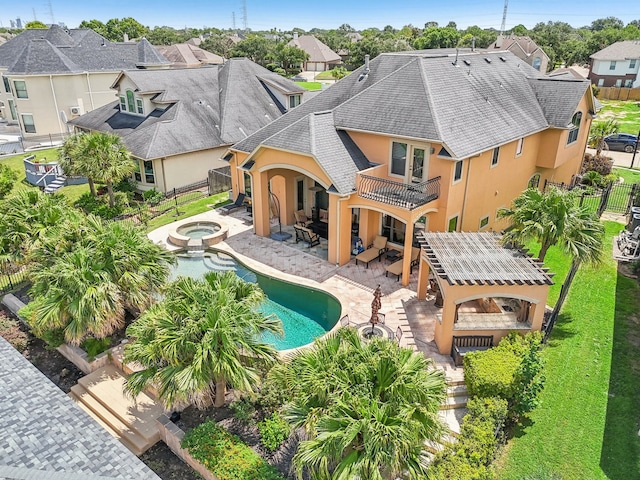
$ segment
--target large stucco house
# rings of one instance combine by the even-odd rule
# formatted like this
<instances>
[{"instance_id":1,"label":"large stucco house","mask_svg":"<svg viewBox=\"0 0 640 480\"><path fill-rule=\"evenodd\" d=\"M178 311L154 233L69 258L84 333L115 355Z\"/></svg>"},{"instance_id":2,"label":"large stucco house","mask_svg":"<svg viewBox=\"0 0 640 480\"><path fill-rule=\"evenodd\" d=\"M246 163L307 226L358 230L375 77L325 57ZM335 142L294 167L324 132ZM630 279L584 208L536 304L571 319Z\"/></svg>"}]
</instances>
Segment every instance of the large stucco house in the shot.
<instances>
[{"instance_id":1,"label":"large stucco house","mask_svg":"<svg viewBox=\"0 0 640 480\"><path fill-rule=\"evenodd\" d=\"M640 40L625 40L613 44L591 55L591 63L588 78L595 84L600 87L617 87L640 88Z\"/></svg>"},{"instance_id":2,"label":"large stucco house","mask_svg":"<svg viewBox=\"0 0 640 480\"><path fill-rule=\"evenodd\" d=\"M343 62L341 57L328 46L312 35L304 35L300 36L295 31L293 38L287 45L294 46L306 52L310 56L302 65L303 70L308 71L320 72L332 69Z\"/></svg>"},{"instance_id":3,"label":"large stucco house","mask_svg":"<svg viewBox=\"0 0 640 480\"><path fill-rule=\"evenodd\" d=\"M508 35L499 34L495 42L486 49L489 51L500 51L507 50L515 55L537 70L544 73L548 70L549 63L550 59L543 49L539 46L528 36Z\"/></svg>"},{"instance_id":4,"label":"large stucco house","mask_svg":"<svg viewBox=\"0 0 640 480\"><path fill-rule=\"evenodd\" d=\"M233 146L228 153L234 193L251 191L255 234L270 236L270 195L276 195L280 205L280 219L283 224L295 223L295 211L304 210L311 219L321 211L327 226L328 261L341 266L352 260L353 236L360 237L366 247L379 235L386 237L391 248L411 253L417 231L499 231L507 225L496 217L499 209L505 207L528 186L543 186L546 180L569 183L579 171L594 110L594 101L588 80L547 77L509 52L462 54L424 51L380 55L304 104ZM401 278L403 286L409 284L412 256L404 254Z\"/></svg>"},{"instance_id":5,"label":"large stucco house","mask_svg":"<svg viewBox=\"0 0 640 480\"><path fill-rule=\"evenodd\" d=\"M54 24L48 29L38 29L26 30L0 46L0 73L4 84L0 87L0 112L9 122L19 124L24 139L39 138L56 141L62 139L68 132L67 121L113 101L113 92L110 87L122 69L167 68L170 64L148 41L112 43L90 29L73 29L68 31Z\"/></svg>"},{"instance_id":6,"label":"large stucco house","mask_svg":"<svg viewBox=\"0 0 640 480\"><path fill-rule=\"evenodd\" d=\"M164 192L206 179L209 170L229 165L221 158L232 144L240 141L299 105L305 91L296 84L244 58L233 58L223 64L199 68L156 70L129 70L121 72L110 87L112 102L70 121L71 125L82 131L98 131L118 134L137 162L139 169L133 174L139 190L155 189Z\"/></svg>"}]
</instances>

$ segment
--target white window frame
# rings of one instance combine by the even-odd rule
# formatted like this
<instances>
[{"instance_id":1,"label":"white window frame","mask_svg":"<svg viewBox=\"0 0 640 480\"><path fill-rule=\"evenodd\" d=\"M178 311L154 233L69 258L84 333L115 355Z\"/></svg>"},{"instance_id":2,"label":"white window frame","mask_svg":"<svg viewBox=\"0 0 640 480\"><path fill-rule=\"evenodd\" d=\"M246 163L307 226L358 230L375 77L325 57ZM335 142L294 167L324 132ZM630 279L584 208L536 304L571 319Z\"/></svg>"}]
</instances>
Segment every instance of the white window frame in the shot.
<instances>
[{"instance_id":1,"label":"white window frame","mask_svg":"<svg viewBox=\"0 0 640 480\"><path fill-rule=\"evenodd\" d=\"M604 86L604 79L602 78L601 77L598 81L598 82L597 86L600 87Z\"/></svg>"},{"instance_id":2,"label":"white window frame","mask_svg":"<svg viewBox=\"0 0 640 480\"><path fill-rule=\"evenodd\" d=\"M498 165L499 161L500 147L496 147L493 149L491 163L491 168L492 168Z\"/></svg>"},{"instance_id":3,"label":"white window frame","mask_svg":"<svg viewBox=\"0 0 640 480\"><path fill-rule=\"evenodd\" d=\"M301 97L300 93L295 95L290 95L289 98L289 109L293 109L301 104Z\"/></svg>"},{"instance_id":4,"label":"white window frame","mask_svg":"<svg viewBox=\"0 0 640 480\"><path fill-rule=\"evenodd\" d=\"M451 183L456 184L463 180L462 179L464 175L464 169L463 160L458 160L454 162L453 169L453 176L452 174L453 182ZM460 169L459 176L456 175L458 175L457 170L458 172L458 165L460 165Z\"/></svg>"},{"instance_id":5,"label":"white window frame","mask_svg":"<svg viewBox=\"0 0 640 480\"><path fill-rule=\"evenodd\" d=\"M566 146L571 145L578 141L579 134L582 121L582 112L578 111L572 116L571 122L572 128L568 132L567 141Z\"/></svg>"},{"instance_id":6,"label":"white window frame","mask_svg":"<svg viewBox=\"0 0 640 480\"><path fill-rule=\"evenodd\" d=\"M631 79L626 79L624 85L625 88L631 88L633 83L633 80Z\"/></svg>"},{"instance_id":7,"label":"white window frame","mask_svg":"<svg viewBox=\"0 0 640 480\"><path fill-rule=\"evenodd\" d=\"M13 81L13 85L15 92L15 97L18 99L27 99L29 98L26 83L26 81L22 80L15 80ZM18 92L23 90L18 90L17 85L15 84L20 83L24 85L24 92L25 96L20 96Z\"/></svg>"},{"instance_id":8,"label":"white window frame","mask_svg":"<svg viewBox=\"0 0 640 480\"><path fill-rule=\"evenodd\" d=\"M610 70L615 70L616 68L616 64L618 63L614 60L610 61L609 71Z\"/></svg>"},{"instance_id":9,"label":"white window frame","mask_svg":"<svg viewBox=\"0 0 640 480\"><path fill-rule=\"evenodd\" d=\"M120 111L126 113L127 111L127 101L126 96L122 95L119 96L120 104Z\"/></svg>"},{"instance_id":10,"label":"white window frame","mask_svg":"<svg viewBox=\"0 0 640 480\"><path fill-rule=\"evenodd\" d=\"M516 145L516 151L515 156L516 158L521 156L523 152L524 141L524 137L519 138Z\"/></svg>"},{"instance_id":11,"label":"white window frame","mask_svg":"<svg viewBox=\"0 0 640 480\"><path fill-rule=\"evenodd\" d=\"M23 113L21 115L20 113L21 120L25 133L37 133L35 125L35 121L32 113ZM25 117L31 117L31 122L33 122L29 125L33 127L33 131L28 131L27 127L27 123L24 121Z\"/></svg>"},{"instance_id":12,"label":"white window frame","mask_svg":"<svg viewBox=\"0 0 640 480\"><path fill-rule=\"evenodd\" d=\"M631 69L635 69L636 67L636 59L630 59L629 62L629 68Z\"/></svg>"},{"instance_id":13,"label":"white window frame","mask_svg":"<svg viewBox=\"0 0 640 480\"><path fill-rule=\"evenodd\" d=\"M410 145L406 142L392 140L390 146L389 159L389 163L388 172L389 176L403 179L406 178L407 168L408 159L410 150ZM405 145L405 154L404 158L403 171L401 174L393 171L394 164L393 162L394 144Z\"/></svg>"},{"instance_id":14,"label":"white window frame","mask_svg":"<svg viewBox=\"0 0 640 480\"><path fill-rule=\"evenodd\" d=\"M136 109L136 113L142 115L144 115L144 105L143 100L139 98L135 98Z\"/></svg>"}]
</instances>

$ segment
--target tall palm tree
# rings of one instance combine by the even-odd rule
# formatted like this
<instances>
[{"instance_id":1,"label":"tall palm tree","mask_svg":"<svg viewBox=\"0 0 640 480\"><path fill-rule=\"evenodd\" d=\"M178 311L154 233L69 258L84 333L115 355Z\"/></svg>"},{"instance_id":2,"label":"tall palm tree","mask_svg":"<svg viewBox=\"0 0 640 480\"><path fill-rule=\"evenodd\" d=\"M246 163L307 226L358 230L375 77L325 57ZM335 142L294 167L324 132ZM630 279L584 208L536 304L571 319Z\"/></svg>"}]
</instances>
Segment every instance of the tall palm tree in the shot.
<instances>
[{"instance_id":1,"label":"tall palm tree","mask_svg":"<svg viewBox=\"0 0 640 480\"><path fill-rule=\"evenodd\" d=\"M58 150L58 160L61 167L66 175L87 177L91 195L95 198L97 195L94 179L99 173L99 168L96 158L90 155L84 150L86 133L76 133L66 139L64 143Z\"/></svg>"},{"instance_id":2,"label":"tall palm tree","mask_svg":"<svg viewBox=\"0 0 640 480\"><path fill-rule=\"evenodd\" d=\"M259 381L259 367L276 363L277 352L273 346L262 342L260 334L266 331L279 335L283 332L281 322L276 318L260 314L256 308L264 295L257 285L245 283L231 272L224 273L210 272L201 281L181 276L167 287L163 300L151 307L127 329L127 335L134 338L125 348L125 362L135 361L144 366L142 370L131 375L127 381L126 390L135 395L149 386L157 388L159 397L168 408L175 408L191 403L204 408L213 398L216 408L224 405L227 386L252 393Z\"/></svg>"},{"instance_id":3,"label":"tall palm tree","mask_svg":"<svg viewBox=\"0 0 640 480\"><path fill-rule=\"evenodd\" d=\"M558 245L564 251L580 262L598 263L603 252L604 228L595 215L579 205L576 196L573 192L551 187L543 193L533 187L526 190L514 200L510 208L501 209L498 214L500 218L508 218L511 222L511 228L503 236L503 243L524 244L532 240L540 243L541 247L538 258L543 261L549 248L554 245Z\"/></svg>"},{"instance_id":4,"label":"tall palm tree","mask_svg":"<svg viewBox=\"0 0 640 480\"><path fill-rule=\"evenodd\" d=\"M293 461L299 479L308 471L312 479L394 479L401 475L413 479L426 478L426 468L423 462L425 440L439 440L443 428L438 417L439 407L445 396L445 382L442 372L433 368L432 361L386 340L378 339L365 344L354 329L342 329L339 333L317 343L314 349L300 353L284 368L277 369L282 388L289 390L294 400L285 407L285 415L294 427L304 427L309 438L301 442Z\"/></svg>"},{"instance_id":5,"label":"tall palm tree","mask_svg":"<svg viewBox=\"0 0 640 480\"><path fill-rule=\"evenodd\" d=\"M603 121L593 123L589 136L589 144L595 148L596 148L596 157L600 156L603 149L607 147L605 140L607 136L617 133L619 129L619 125L617 121L611 117Z\"/></svg>"}]
</instances>

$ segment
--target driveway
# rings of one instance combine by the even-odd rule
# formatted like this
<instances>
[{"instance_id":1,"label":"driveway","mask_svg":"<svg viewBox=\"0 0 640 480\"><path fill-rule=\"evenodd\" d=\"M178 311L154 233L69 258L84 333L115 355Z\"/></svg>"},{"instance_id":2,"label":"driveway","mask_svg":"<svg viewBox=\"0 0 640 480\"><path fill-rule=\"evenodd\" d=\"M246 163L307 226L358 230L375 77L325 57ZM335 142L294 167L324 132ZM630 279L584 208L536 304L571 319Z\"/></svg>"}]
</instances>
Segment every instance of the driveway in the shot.
<instances>
[{"instance_id":1,"label":"driveway","mask_svg":"<svg viewBox=\"0 0 640 480\"><path fill-rule=\"evenodd\" d=\"M622 152L616 151L603 151L604 155L612 158L614 162L614 166L619 167L623 167L630 168L633 155L633 153ZM634 168L640 168L640 149L636 154L634 165ZM593 149L587 148L586 152L595 155L596 151L597 150Z\"/></svg>"}]
</instances>

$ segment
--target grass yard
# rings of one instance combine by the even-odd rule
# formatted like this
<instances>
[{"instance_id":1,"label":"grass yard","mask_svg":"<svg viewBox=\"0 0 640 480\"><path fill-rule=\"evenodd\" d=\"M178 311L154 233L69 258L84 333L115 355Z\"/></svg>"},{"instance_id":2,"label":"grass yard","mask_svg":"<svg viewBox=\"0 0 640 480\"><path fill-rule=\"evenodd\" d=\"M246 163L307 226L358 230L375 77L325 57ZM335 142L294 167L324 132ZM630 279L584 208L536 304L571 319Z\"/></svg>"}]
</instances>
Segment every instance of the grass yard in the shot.
<instances>
[{"instance_id":1,"label":"grass yard","mask_svg":"<svg viewBox=\"0 0 640 480\"><path fill-rule=\"evenodd\" d=\"M185 205L180 205L178 210L180 214L179 216L175 216L175 210L171 210L166 213L155 218L149 221L147 228L148 233L161 226L166 225L178 220L181 220L194 215L205 212L222 205L230 202L228 192L222 192L211 196L203 198Z\"/></svg>"},{"instance_id":2,"label":"grass yard","mask_svg":"<svg viewBox=\"0 0 640 480\"><path fill-rule=\"evenodd\" d=\"M613 236L623 227L619 224L605 221L607 250L604 263L596 268L583 266L578 273L559 319L544 353L546 361L546 385L540 397L542 404L529 415L529 420L517 430L498 461L498 478L505 480L523 479L529 474L533 478L550 478L566 480L599 479L624 480L640 477L640 438L638 434L640 415L640 360L637 354L640 348L640 288L637 281L618 274L617 265L609 253ZM556 251L548 254L545 264L558 274L555 280L560 284L570 260ZM551 302L558 298L552 288Z\"/></svg>"},{"instance_id":3,"label":"grass yard","mask_svg":"<svg viewBox=\"0 0 640 480\"><path fill-rule=\"evenodd\" d=\"M629 133L637 135L640 130L640 102L634 101L601 100L603 108L598 114L599 119L603 119L607 117L615 117L620 126L620 132Z\"/></svg>"},{"instance_id":4,"label":"grass yard","mask_svg":"<svg viewBox=\"0 0 640 480\"><path fill-rule=\"evenodd\" d=\"M299 82L294 82L296 83L303 88L307 90L312 91L321 90L323 85L319 82L309 82L297 81Z\"/></svg>"},{"instance_id":5,"label":"grass yard","mask_svg":"<svg viewBox=\"0 0 640 480\"><path fill-rule=\"evenodd\" d=\"M631 184L640 184L640 171L636 170L633 170L625 168L614 168L613 173L617 175L623 179L624 183Z\"/></svg>"}]
</instances>

